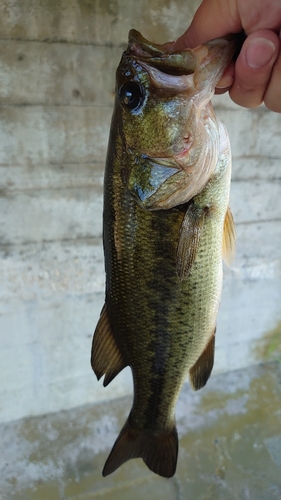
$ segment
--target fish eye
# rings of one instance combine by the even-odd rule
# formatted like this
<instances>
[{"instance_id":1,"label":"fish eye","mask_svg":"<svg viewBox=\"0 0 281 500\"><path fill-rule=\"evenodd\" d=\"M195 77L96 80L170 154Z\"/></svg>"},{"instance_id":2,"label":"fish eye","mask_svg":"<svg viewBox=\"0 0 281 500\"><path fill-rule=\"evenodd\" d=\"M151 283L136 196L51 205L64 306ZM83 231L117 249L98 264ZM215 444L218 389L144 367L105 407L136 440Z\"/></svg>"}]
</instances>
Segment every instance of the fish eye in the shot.
<instances>
[{"instance_id":1,"label":"fish eye","mask_svg":"<svg viewBox=\"0 0 281 500\"><path fill-rule=\"evenodd\" d=\"M139 108L142 103L144 98L144 94L143 87L137 83L135 82L128 82L121 87L119 91L119 95L121 102L127 109L131 110L135 110Z\"/></svg>"}]
</instances>

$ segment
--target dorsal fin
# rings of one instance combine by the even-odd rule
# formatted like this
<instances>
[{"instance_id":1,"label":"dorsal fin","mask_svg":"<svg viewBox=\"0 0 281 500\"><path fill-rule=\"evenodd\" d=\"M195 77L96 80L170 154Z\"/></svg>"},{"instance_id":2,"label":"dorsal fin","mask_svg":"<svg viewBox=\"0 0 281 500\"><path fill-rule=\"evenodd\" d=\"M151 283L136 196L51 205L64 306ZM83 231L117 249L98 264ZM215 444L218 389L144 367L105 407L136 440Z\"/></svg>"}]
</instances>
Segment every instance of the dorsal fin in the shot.
<instances>
[{"instance_id":1,"label":"dorsal fin","mask_svg":"<svg viewBox=\"0 0 281 500\"><path fill-rule=\"evenodd\" d=\"M187 209L181 228L177 254L177 271L179 278L181 281L187 277L190 271L196 257L200 241L201 232L203 225L205 214L204 208L199 207L192 203L191 203Z\"/></svg>"},{"instance_id":2,"label":"dorsal fin","mask_svg":"<svg viewBox=\"0 0 281 500\"><path fill-rule=\"evenodd\" d=\"M225 217L224 223L223 240L222 252L225 263L230 266L233 261L235 257L236 247L236 233L234 219L229 206L228 208Z\"/></svg>"},{"instance_id":3,"label":"dorsal fin","mask_svg":"<svg viewBox=\"0 0 281 500\"><path fill-rule=\"evenodd\" d=\"M112 330L109 322L107 308L106 304L104 304L94 335L92 347L91 360L91 364L98 380L105 374L103 385L107 386L121 370L127 366L127 365L118 347Z\"/></svg>"}]
</instances>

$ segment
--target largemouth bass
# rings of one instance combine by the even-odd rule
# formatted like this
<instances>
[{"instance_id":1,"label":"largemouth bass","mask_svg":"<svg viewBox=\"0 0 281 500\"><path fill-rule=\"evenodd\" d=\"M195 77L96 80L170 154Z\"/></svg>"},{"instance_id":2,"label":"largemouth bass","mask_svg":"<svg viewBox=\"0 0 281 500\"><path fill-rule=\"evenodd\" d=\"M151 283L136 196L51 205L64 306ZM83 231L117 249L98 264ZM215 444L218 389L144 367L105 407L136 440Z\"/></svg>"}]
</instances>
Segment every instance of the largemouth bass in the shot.
<instances>
[{"instance_id":1,"label":"largemouth bass","mask_svg":"<svg viewBox=\"0 0 281 500\"><path fill-rule=\"evenodd\" d=\"M126 366L131 366L134 386L133 405L127 421L115 443L103 469L103 475L108 475L129 459L141 457L150 469L161 476L170 477L175 473L178 453L178 440L175 422L175 405L184 380L189 375L193 389L198 390L206 384L213 368L216 322L222 284L222 258L231 261L235 246L235 229L229 206L229 196L231 165L229 140L226 130L215 115L210 101L216 84L233 56L235 49L234 40L218 39L207 43L193 50L173 51L173 44L157 45L149 42L133 29L129 34L129 42L117 70L115 103L110 134L104 184L103 234L106 278L105 304L95 331L92 349L92 366L98 380L104 375L104 387Z\"/></svg>"}]
</instances>

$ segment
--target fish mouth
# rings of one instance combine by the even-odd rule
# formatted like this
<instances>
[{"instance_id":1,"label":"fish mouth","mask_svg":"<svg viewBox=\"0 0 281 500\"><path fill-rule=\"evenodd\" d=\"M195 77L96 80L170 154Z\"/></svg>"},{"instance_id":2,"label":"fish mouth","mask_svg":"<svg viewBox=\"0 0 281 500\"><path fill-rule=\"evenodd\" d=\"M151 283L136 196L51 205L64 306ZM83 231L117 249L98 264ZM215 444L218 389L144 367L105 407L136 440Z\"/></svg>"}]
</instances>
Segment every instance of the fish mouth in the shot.
<instances>
[{"instance_id":1,"label":"fish mouth","mask_svg":"<svg viewBox=\"0 0 281 500\"><path fill-rule=\"evenodd\" d=\"M176 76L191 74L195 72L197 65L197 58L193 50L190 49L178 51L173 51L174 42L169 42L162 45L152 43L145 39L137 30L130 30L129 35L128 46L126 52L129 55L136 58L140 61L146 63L155 68L160 70L165 73Z\"/></svg>"},{"instance_id":2,"label":"fish mouth","mask_svg":"<svg viewBox=\"0 0 281 500\"><path fill-rule=\"evenodd\" d=\"M232 35L212 40L193 49L189 48L182 50L173 51L174 42L170 42L163 44L155 44L150 42L146 39L136 30L130 30L127 50L126 54L137 60L149 73L153 83L157 87L163 87L163 83L168 86L173 80L178 88L180 79L170 79L169 77L185 77L192 74L190 78L181 83L183 88L188 88L192 85L199 90L202 86L213 89L221 77L224 71L229 64L237 49L238 39L237 35Z\"/></svg>"}]
</instances>

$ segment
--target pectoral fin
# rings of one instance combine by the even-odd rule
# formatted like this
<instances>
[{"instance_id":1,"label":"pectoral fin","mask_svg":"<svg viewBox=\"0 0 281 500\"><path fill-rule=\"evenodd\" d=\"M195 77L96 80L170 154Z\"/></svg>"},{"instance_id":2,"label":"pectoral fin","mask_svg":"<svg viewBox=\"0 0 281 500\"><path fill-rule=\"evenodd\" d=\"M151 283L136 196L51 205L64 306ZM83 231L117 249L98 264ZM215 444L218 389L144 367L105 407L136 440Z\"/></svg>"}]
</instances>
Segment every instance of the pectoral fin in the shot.
<instances>
[{"instance_id":1,"label":"pectoral fin","mask_svg":"<svg viewBox=\"0 0 281 500\"><path fill-rule=\"evenodd\" d=\"M222 251L224 261L229 267L233 261L235 257L236 247L236 233L234 221L231 211L229 206L226 213L224 224L223 239L223 244Z\"/></svg>"},{"instance_id":2,"label":"pectoral fin","mask_svg":"<svg viewBox=\"0 0 281 500\"><path fill-rule=\"evenodd\" d=\"M205 216L205 212L204 208L199 207L192 203L191 203L187 210L181 227L180 236L177 253L177 271L179 278L181 281L187 277L195 260L198 249Z\"/></svg>"},{"instance_id":3,"label":"pectoral fin","mask_svg":"<svg viewBox=\"0 0 281 500\"><path fill-rule=\"evenodd\" d=\"M215 337L215 333L216 329L215 329L207 345L202 353L196 362L189 371L190 381L193 389L198 390L205 386L211 374L214 362Z\"/></svg>"},{"instance_id":4,"label":"pectoral fin","mask_svg":"<svg viewBox=\"0 0 281 500\"><path fill-rule=\"evenodd\" d=\"M118 347L111 328L108 317L107 306L105 304L102 310L95 332L93 340L91 358L91 364L98 380L105 374L103 385L107 386L121 370L127 366L127 365Z\"/></svg>"}]
</instances>

